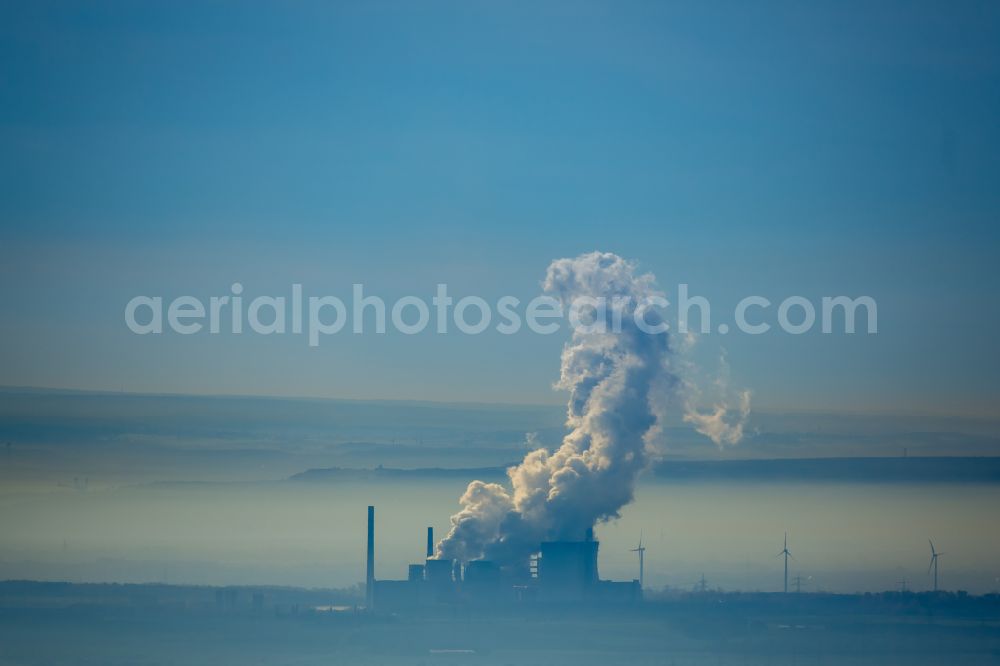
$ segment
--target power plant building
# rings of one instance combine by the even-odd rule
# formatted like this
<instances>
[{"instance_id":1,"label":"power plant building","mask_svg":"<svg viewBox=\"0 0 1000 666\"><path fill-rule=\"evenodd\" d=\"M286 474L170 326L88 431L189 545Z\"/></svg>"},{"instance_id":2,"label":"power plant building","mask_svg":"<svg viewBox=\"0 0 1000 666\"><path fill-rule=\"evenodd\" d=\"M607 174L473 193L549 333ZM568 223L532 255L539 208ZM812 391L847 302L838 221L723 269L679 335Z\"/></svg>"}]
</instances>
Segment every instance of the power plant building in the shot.
<instances>
[{"instance_id":1,"label":"power plant building","mask_svg":"<svg viewBox=\"0 0 1000 666\"><path fill-rule=\"evenodd\" d=\"M638 580L623 582L600 580L598 573L598 558L599 542L594 539L592 530L588 530L581 541L553 541L540 543L538 551L524 567L513 570L488 560L474 560L462 565L458 562L433 557L433 532L428 528L427 558L423 563L410 564L406 580L378 580L371 576L368 592L370 608L391 610L442 604L503 605L522 603L624 603L640 601L642 593ZM374 544L374 533L369 533L368 544ZM370 520L369 529L374 530L374 523ZM369 563L374 558L369 553Z\"/></svg>"}]
</instances>

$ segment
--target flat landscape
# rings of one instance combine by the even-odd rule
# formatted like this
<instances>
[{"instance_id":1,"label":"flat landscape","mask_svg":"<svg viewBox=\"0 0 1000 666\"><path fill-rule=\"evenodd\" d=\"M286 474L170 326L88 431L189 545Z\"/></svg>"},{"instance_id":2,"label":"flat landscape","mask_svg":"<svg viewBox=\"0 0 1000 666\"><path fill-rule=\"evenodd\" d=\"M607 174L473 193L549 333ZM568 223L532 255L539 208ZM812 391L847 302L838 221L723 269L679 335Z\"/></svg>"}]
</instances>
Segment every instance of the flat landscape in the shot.
<instances>
[{"instance_id":1,"label":"flat landscape","mask_svg":"<svg viewBox=\"0 0 1000 666\"><path fill-rule=\"evenodd\" d=\"M368 613L353 606L350 590L308 590L292 588L210 588L206 587L0 583L0 665L145 665L180 663L196 665L281 663L306 665L337 663L407 665L468 664L600 665L618 663L683 666L829 664L869 665L894 664L1000 664L1000 596L896 593L877 595L755 594L685 594L635 605L585 609L562 606L524 606L501 609L439 608L408 615Z\"/></svg>"}]
</instances>

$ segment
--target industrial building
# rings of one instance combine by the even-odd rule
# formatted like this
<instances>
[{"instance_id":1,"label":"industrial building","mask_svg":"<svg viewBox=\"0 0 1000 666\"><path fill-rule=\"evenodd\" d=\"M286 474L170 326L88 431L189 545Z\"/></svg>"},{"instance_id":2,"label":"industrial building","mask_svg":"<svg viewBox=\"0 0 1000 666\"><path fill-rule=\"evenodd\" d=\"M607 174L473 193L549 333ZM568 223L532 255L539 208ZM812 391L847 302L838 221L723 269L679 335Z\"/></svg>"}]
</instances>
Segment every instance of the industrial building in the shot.
<instances>
[{"instance_id":1,"label":"industrial building","mask_svg":"<svg viewBox=\"0 0 1000 666\"><path fill-rule=\"evenodd\" d=\"M374 506L368 506L368 540L366 582L366 599L369 608L393 610L433 605L459 604L472 605L496 605L562 603L629 603L641 600L642 591L639 581L617 582L599 579L598 558L599 543L594 537L592 530L587 530L580 541L553 541L540 543L537 552L524 567L513 570L488 560L474 560L464 564L434 557L433 528L427 527L426 558L423 563L409 564L407 578L400 580L380 580L375 577L374 566L375 533L374 528Z\"/></svg>"}]
</instances>

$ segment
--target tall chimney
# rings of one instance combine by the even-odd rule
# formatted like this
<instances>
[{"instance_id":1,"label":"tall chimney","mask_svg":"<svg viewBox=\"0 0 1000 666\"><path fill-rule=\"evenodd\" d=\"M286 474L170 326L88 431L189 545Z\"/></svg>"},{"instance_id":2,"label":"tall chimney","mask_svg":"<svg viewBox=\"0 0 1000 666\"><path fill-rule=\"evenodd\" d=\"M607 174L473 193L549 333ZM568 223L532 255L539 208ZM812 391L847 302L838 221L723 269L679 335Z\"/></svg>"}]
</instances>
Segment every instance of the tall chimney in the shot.
<instances>
[{"instance_id":1,"label":"tall chimney","mask_svg":"<svg viewBox=\"0 0 1000 666\"><path fill-rule=\"evenodd\" d=\"M374 584L375 580L374 569L374 524L375 506L369 505L367 511L367 550L366 573L366 606L369 610L373 607L374 595Z\"/></svg>"},{"instance_id":2,"label":"tall chimney","mask_svg":"<svg viewBox=\"0 0 1000 666\"><path fill-rule=\"evenodd\" d=\"M427 530L427 536L426 555L427 559L431 559L434 555L433 534L433 527L428 525Z\"/></svg>"}]
</instances>

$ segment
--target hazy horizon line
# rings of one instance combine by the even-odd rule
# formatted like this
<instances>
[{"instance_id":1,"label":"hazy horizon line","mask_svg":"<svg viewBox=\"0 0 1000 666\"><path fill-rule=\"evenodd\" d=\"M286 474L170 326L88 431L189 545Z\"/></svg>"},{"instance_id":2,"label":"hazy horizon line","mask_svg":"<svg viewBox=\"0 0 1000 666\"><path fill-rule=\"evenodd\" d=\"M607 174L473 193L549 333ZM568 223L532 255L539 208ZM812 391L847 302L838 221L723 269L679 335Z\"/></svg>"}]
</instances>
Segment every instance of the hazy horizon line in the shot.
<instances>
[{"instance_id":1,"label":"hazy horizon line","mask_svg":"<svg viewBox=\"0 0 1000 666\"><path fill-rule=\"evenodd\" d=\"M235 393L223 392L217 393L166 391L143 391L69 387L17 385L0 384L0 392L13 393L87 394L113 396L164 397L221 399L263 399L285 401L403 404L478 407L506 407L536 409L555 408L565 409L565 401L557 398L552 402L524 403L500 401L464 400L439 400L398 397L383 398L311 395L283 395L260 393ZM970 420L991 423L1000 422L1000 416L979 413L941 412L914 409L910 410L874 409L869 410L805 408L766 406L762 408L754 408L753 412L774 415L823 415L871 417L920 417Z\"/></svg>"}]
</instances>

